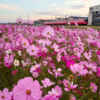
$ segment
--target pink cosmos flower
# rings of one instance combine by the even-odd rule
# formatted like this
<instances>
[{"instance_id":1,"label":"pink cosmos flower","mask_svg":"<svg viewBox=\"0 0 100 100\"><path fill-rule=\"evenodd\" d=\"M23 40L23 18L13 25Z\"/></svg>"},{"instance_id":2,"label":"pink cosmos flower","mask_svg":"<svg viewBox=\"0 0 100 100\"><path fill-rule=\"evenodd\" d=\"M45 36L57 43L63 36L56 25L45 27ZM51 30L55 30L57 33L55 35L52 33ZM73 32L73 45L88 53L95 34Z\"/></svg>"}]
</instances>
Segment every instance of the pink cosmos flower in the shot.
<instances>
[{"instance_id":1,"label":"pink cosmos flower","mask_svg":"<svg viewBox=\"0 0 100 100\"><path fill-rule=\"evenodd\" d=\"M43 40L41 39L42 40L37 40L37 41L42 47L49 46L51 45L51 41L48 39Z\"/></svg>"},{"instance_id":2,"label":"pink cosmos flower","mask_svg":"<svg viewBox=\"0 0 100 100\"><path fill-rule=\"evenodd\" d=\"M1 51L4 45L3 43L0 43L0 47Z\"/></svg>"},{"instance_id":3,"label":"pink cosmos flower","mask_svg":"<svg viewBox=\"0 0 100 100\"><path fill-rule=\"evenodd\" d=\"M64 90L67 92L76 88L77 88L77 84L73 84L73 82L71 82L68 80L64 80L63 83L65 87Z\"/></svg>"},{"instance_id":4,"label":"pink cosmos flower","mask_svg":"<svg viewBox=\"0 0 100 100\"><path fill-rule=\"evenodd\" d=\"M99 50L95 53L98 55L100 55L100 50Z\"/></svg>"},{"instance_id":5,"label":"pink cosmos flower","mask_svg":"<svg viewBox=\"0 0 100 100\"><path fill-rule=\"evenodd\" d=\"M6 67L10 68L12 63L13 63L14 59L14 55L9 55L7 54L4 58L4 63Z\"/></svg>"},{"instance_id":6,"label":"pink cosmos flower","mask_svg":"<svg viewBox=\"0 0 100 100\"><path fill-rule=\"evenodd\" d=\"M30 70L31 73L36 72L40 72L40 68L41 64L36 64L32 66Z\"/></svg>"},{"instance_id":7,"label":"pink cosmos flower","mask_svg":"<svg viewBox=\"0 0 100 100\"><path fill-rule=\"evenodd\" d=\"M0 34L2 34L2 30L0 30Z\"/></svg>"},{"instance_id":8,"label":"pink cosmos flower","mask_svg":"<svg viewBox=\"0 0 100 100\"><path fill-rule=\"evenodd\" d=\"M16 69L17 70L13 70L11 73L13 76L17 74L18 70Z\"/></svg>"},{"instance_id":9,"label":"pink cosmos flower","mask_svg":"<svg viewBox=\"0 0 100 100\"><path fill-rule=\"evenodd\" d=\"M89 50L89 52L85 52L84 55L87 60L90 60L92 56L92 54Z\"/></svg>"},{"instance_id":10,"label":"pink cosmos flower","mask_svg":"<svg viewBox=\"0 0 100 100\"><path fill-rule=\"evenodd\" d=\"M38 78L39 77L39 73L37 72L33 72L32 75L34 78Z\"/></svg>"},{"instance_id":11,"label":"pink cosmos flower","mask_svg":"<svg viewBox=\"0 0 100 100\"><path fill-rule=\"evenodd\" d=\"M44 49L44 51L40 50L38 54L39 58L40 56L45 58L47 55L45 51Z\"/></svg>"},{"instance_id":12,"label":"pink cosmos flower","mask_svg":"<svg viewBox=\"0 0 100 100\"><path fill-rule=\"evenodd\" d=\"M83 68L79 66L81 65L77 64L74 64L73 66L72 64L70 68L71 70L74 74L78 73L80 68Z\"/></svg>"},{"instance_id":13,"label":"pink cosmos flower","mask_svg":"<svg viewBox=\"0 0 100 100\"><path fill-rule=\"evenodd\" d=\"M73 60L67 60L66 63L66 67L69 68L70 68L71 65L75 64L75 61Z\"/></svg>"},{"instance_id":14,"label":"pink cosmos flower","mask_svg":"<svg viewBox=\"0 0 100 100\"><path fill-rule=\"evenodd\" d=\"M30 72L34 78L37 78L38 77L41 70L40 69L40 64L37 64L35 65L30 68Z\"/></svg>"},{"instance_id":15,"label":"pink cosmos flower","mask_svg":"<svg viewBox=\"0 0 100 100\"><path fill-rule=\"evenodd\" d=\"M97 45L97 47L100 48L100 42L98 40Z\"/></svg>"},{"instance_id":16,"label":"pink cosmos flower","mask_svg":"<svg viewBox=\"0 0 100 100\"><path fill-rule=\"evenodd\" d=\"M90 88L92 92L96 93L96 92L98 88L96 84L92 82L90 84Z\"/></svg>"},{"instance_id":17,"label":"pink cosmos flower","mask_svg":"<svg viewBox=\"0 0 100 100\"><path fill-rule=\"evenodd\" d=\"M55 33L53 28L49 26L48 26L42 31L42 35L46 37L49 37L54 36Z\"/></svg>"},{"instance_id":18,"label":"pink cosmos flower","mask_svg":"<svg viewBox=\"0 0 100 100\"><path fill-rule=\"evenodd\" d=\"M59 100L56 96L52 95L48 95L44 96L42 100Z\"/></svg>"},{"instance_id":19,"label":"pink cosmos flower","mask_svg":"<svg viewBox=\"0 0 100 100\"><path fill-rule=\"evenodd\" d=\"M82 76L86 76L84 75L88 74L88 70L86 69L85 68L83 65L79 64L73 64L72 66L71 64L70 70L75 74L81 75Z\"/></svg>"},{"instance_id":20,"label":"pink cosmos flower","mask_svg":"<svg viewBox=\"0 0 100 100\"><path fill-rule=\"evenodd\" d=\"M23 23L23 19L19 18L16 20L17 24L22 24Z\"/></svg>"},{"instance_id":21,"label":"pink cosmos flower","mask_svg":"<svg viewBox=\"0 0 100 100\"><path fill-rule=\"evenodd\" d=\"M7 42L6 41L4 48L6 50L11 49L12 45L11 47L11 43Z\"/></svg>"},{"instance_id":22,"label":"pink cosmos flower","mask_svg":"<svg viewBox=\"0 0 100 100\"><path fill-rule=\"evenodd\" d=\"M30 77L26 77L26 78L19 80L16 86L14 87L13 92L13 96L14 100L40 100L42 94L40 85L38 81L37 80L33 81L34 80Z\"/></svg>"},{"instance_id":23,"label":"pink cosmos flower","mask_svg":"<svg viewBox=\"0 0 100 100\"><path fill-rule=\"evenodd\" d=\"M61 57L62 61L66 62L67 61L66 56L63 56Z\"/></svg>"},{"instance_id":24,"label":"pink cosmos flower","mask_svg":"<svg viewBox=\"0 0 100 100\"><path fill-rule=\"evenodd\" d=\"M23 48L28 48L29 44L28 40L26 39L22 39L21 43Z\"/></svg>"},{"instance_id":25,"label":"pink cosmos flower","mask_svg":"<svg viewBox=\"0 0 100 100\"><path fill-rule=\"evenodd\" d=\"M87 63L88 72L90 70L92 72L97 72L97 64L95 63L89 63L88 65Z\"/></svg>"},{"instance_id":26,"label":"pink cosmos flower","mask_svg":"<svg viewBox=\"0 0 100 100\"><path fill-rule=\"evenodd\" d=\"M12 98L12 93L7 90L9 89L5 88L3 91L0 91L0 100L11 100Z\"/></svg>"},{"instance_id":27,"label":"pink cosmos flower","mask_svg":"<svg viewBox=\"0 0 100 100\"><path fill-rule=\"evenodd\" d=\"M98 66L96 75L99 77L100 77L100 66L99 68Z\"/></svg>"},{"instance_id":28,"label":"pink cosmos flower","mask_svg":"<svg viewBox=\"0 0 100 100\"><path fill-rule=\"evenodd\" d=\"M70 100L76 100L76 97L74 95L70 95Z\"/></svg>"},{"instance_id":29,"label":"pink cosmos flower","mask_svg":"<svg viewBox=\"0 0 100 100\"><path fill-rule=\"evenodd\" d=\"M66 67L69 68L71 67L71 65L75 64L74 58L75 59L79 59L75 56L62 56L62 60L66 63Z\"/></svg>"},{"instance_id":30,"label":"pink cosmos flower","mask_svg":"<svg viewBox=\"0 0 100 100\"><path fill-rule=\"evenodd\" d=\"M60 86L54 86L56 87L52 88L52 90L48 92L49 95L53 95L57 97L61 97L62 93L62 90Z\"/></svg>"},{"instance_id":31,"label":"pink cosmos flower","mask_svg":"<svg viewBox=\"0 0 100 100\"><path fill-rule=\"evenodd\" d=\"M74 48L73 50L75 54L77 57L81 57L81 55L82 51L78 48Z\"/></svg>"},{"instance_id":32,"label":"pink cosmos flower","mask_svg":"<svg viewBox=\"0 0 100 100\"><path fill-rule=\"evenodd\" d=\"M62 69L61 68L55 69L54 67L53 72L55 77L57 78L58 77L62 77L63 76L62 71Z\"/></svg>"},{"instance_id":33,"label":"pink cosmos flower","mask_svg":"<svg viewBox=\"0 0 100 100\"><path fill-rule=\"evenodd\" d=\"M32 45L31 45L27 48L27 52L28 52L30 56L34 56L32 55L36 56L39 50L36 46Z\"/></svg>"},{"instance_id":34,"label":"pink cosmos flower","mask_svg":"<svg viewBox=\"0 0 100 100\"><path fill-rule=\"evenodd\" d=\"M45 88L49 87L55 84L54 82L50 82L52 81L48 78L45 78L45 79L41 81L43 85L44 89Z\"/></svg>"}]
</instances>

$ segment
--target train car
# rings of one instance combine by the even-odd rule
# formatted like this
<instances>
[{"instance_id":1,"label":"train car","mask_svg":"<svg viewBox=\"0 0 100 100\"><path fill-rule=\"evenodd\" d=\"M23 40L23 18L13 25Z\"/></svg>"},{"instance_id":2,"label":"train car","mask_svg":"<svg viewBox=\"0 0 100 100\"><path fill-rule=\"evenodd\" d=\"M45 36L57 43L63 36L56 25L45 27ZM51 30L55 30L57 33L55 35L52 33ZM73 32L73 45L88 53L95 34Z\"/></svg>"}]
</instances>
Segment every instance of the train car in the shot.
<instances>
[{"instance_id":1,"label":"train car","mask_svg":"<svg viewBox=\"0 0 100 100\"><path fill-rule=\"evenodd\" d=\"M63 21L54 21L48 22L44 22L44 25L67 25L67 21L65 20Z\"/></svg>"},{"instance_id":2,"label":"train car","mask_svg":"<svg viewBox=\"0 0 100 100\"><path fill-rule=\"evenodd\" d=\"M71 25L87 25L89 23L87 21L82 19L83 20L77 20L69 21L68 23Z\"/></svg>"},{"instance_id":3,"label":"train car","mask_svg":"<svg viewBox=\"0 0 100 100\"><path fill-rule=\"evenodd\" d=\"M57 21L59 20L55 21L48 21L50 22L46 21L45 20L44 25L52 25L50 26L55 25L87 25L88 24L87 20L81 19L82 20L78 19L77 20L73 20L69 21L70 20Z\"/></svg>"}]
</instances>

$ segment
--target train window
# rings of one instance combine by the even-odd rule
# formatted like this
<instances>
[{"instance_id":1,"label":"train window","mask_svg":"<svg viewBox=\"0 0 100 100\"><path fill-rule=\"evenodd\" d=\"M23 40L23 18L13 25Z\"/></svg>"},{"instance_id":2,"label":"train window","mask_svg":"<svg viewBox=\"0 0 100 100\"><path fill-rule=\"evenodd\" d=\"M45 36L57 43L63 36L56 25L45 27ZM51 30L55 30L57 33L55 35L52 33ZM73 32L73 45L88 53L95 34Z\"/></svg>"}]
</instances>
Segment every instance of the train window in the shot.
<instances>
[{"instance_id":1,"label":"train window","mask_svg":"<svg viewBox=\"0 0 100 100\"><path fill-rule=\"evenodd\" d=\"M96 11L96 14L98 14L98 11Z\"/></svg>"},{"instance_id":2,"label":"train window","mask_svg":"<svg viewBox=\"0 0 100 100\"><path fill-rule=\"evenodd\" d=\"M86 22L88 22L88 19L85 19Z\"/></svg>"}]
</instances>

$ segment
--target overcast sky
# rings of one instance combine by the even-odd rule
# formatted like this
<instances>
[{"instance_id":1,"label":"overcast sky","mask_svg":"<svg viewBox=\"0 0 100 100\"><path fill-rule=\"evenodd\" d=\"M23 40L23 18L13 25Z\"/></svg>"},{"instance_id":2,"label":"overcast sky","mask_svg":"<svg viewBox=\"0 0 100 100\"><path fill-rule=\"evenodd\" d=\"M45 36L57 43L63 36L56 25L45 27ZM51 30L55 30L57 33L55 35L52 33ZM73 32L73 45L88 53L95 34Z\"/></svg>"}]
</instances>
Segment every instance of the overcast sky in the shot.
<instances>
[{"instance_id":1,"label":"overcast sky","mask_svg":"<svg viewBox=\"0 0 100 100\"><path fill-rule=\"evenodd\" d=\"M15 19L20 17L26 19L30 19L34 20L44 18L44 19L47 18L53 18L61 16L59 17L61 17L69 15L82 16L88 16L89 7L96 5L99 5L100 4L100 0L0 0L0 22L11 22L17 20Z\"/></svg>"}]
</instances>

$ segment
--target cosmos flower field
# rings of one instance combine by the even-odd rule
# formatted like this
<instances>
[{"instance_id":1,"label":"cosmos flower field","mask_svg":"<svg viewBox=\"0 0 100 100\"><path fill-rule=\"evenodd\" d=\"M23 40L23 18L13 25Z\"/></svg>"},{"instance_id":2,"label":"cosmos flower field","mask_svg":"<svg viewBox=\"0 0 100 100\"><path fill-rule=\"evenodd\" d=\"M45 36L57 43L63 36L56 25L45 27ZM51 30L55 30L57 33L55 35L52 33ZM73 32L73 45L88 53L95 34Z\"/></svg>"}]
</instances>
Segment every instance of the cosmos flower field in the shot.
<instances>
[{"instance_id":1,"label":"cosmos flower field","mask_svg":"<svg viewBox=\"0 0 100 100\"><path fill-rule=\"evenodd\" d=\"M16 25L0 25L0 100L100 100L100 32L91 28L85 29L69 29L62 27L39 26Z\"/></svg>"}]
</instances>

